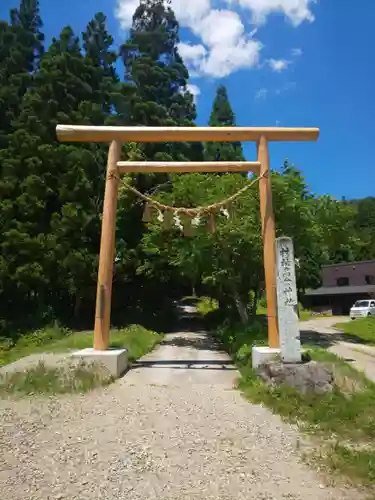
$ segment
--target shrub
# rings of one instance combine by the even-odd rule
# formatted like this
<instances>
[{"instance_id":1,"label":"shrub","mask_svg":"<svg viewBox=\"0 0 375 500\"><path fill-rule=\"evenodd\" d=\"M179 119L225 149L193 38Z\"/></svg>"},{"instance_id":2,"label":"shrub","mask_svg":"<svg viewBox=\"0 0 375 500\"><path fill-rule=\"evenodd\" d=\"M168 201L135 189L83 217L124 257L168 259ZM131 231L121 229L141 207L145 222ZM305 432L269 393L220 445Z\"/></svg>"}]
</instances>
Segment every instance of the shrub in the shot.
<instances>
[{"instance_id":1,"label":"shrub","mask_svg":"<svg viewBox=\"0 0 375 500\"><path fill-rule=\"evenodd\" d=\"M206 316L206 315L215 311L219 309L219 306L218 301L209 297L200 297L199 301L197 304L197 310L202 316Z\"/></svg>"},{"instance_id":2,"label":"shrub","mask_svg":"<svg viewBox=\"0 0 375 500\"><path fill-rule=\"evenodd\" d=\"M267 345L267 328L265 324L259 321L255 321L247 327L239 324L235 325L231 325L229 322L225 322L217 329L216 334L219 339L223 344L226 350L233 356L234 360L246 364L251 362L251 351L253 345Z\"/></svg>"},{"instance_id":3,"label":"shrub","mask_svg":"<svg viewBox=\"0 0 375 500\"><path fill-rule=\"evenodd\" d=\"M61 326L56 322L44 328L36 330L21 337L17 343L17 347L35 346L40 346L45 344L48 342L58 340L71 334L70 330Z\"/></svg>"}]
</instances>

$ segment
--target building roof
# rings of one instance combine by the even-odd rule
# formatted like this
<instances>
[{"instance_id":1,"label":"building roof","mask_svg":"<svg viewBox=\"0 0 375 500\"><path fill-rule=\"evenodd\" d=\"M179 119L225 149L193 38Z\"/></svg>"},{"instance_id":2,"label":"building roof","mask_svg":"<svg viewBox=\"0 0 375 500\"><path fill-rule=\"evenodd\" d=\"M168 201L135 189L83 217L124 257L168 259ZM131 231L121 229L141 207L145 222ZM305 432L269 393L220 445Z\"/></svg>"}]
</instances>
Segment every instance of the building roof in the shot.
<instances>
[{"instance_id":1,"label":"building roof","mask_svg":"<svg viewBox=\"0 0 375 500\"><path fill-rule=\"evenodd\" d=\"M352 265L371 264L375 264L375 259L373 260L354 261L352 262L344 262L333 264L329 264L323 265L320 267L324 268L327 268L345 266Z\"/></svg>"},{"instance_id":2,"label":"building roof","mask_svg":"<svg viewBox=\"0 0 375 500\"><path fill-rule=\"evenodd\" d=\"M365 285L361 286L345 286L337 287L339 286L331 287L321 287L315 290L311 290L306 292L305 296L311 296L334 295L349 295L364 294L375 293L375 285Z\"/></svg>"}]
</instances>

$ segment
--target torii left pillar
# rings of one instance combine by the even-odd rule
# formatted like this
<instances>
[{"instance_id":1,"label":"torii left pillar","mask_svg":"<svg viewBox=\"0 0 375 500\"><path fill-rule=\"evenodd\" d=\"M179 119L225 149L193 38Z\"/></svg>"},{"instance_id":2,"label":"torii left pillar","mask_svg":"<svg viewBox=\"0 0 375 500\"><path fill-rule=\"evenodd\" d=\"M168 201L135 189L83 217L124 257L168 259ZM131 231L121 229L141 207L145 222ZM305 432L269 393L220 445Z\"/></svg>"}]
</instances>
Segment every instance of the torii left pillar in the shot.
<instances>
[{"instance_id":1,"label":"torii left pillar","mask_svg":"<svg viewBox=\"0 0 375 500\"><path fill-rule=\"evenodd\" d=\"M97 288L94 334L94 350L104 350L108 349L111 311L111 304L113 273L115 253L115 240L116 218L119 178L117 163L120 159L121 155L121 144L115 140L110 145L108 157L103 210L101 240Z\"/></svg>"},{"instance_id":2,"label":"torii left pillar","mask_svg":"<svg viewBox=\"0 0 375 500\"><path fill-rule=\"evenodd\" d=\"M94 335L94 347L77 352L74 356L87 360L101 363L109 370L114 377L119 377L126 369L128 365L128 357L126 349L109 349L109 337L111 310L111 305L113 274L115 253L115 242L116 216L119 181L119 176L117 164L121 156L121 143L117 141L113 141L110 146L108 155L102 223L97 290Z\"/></svg>"}]
</instances>

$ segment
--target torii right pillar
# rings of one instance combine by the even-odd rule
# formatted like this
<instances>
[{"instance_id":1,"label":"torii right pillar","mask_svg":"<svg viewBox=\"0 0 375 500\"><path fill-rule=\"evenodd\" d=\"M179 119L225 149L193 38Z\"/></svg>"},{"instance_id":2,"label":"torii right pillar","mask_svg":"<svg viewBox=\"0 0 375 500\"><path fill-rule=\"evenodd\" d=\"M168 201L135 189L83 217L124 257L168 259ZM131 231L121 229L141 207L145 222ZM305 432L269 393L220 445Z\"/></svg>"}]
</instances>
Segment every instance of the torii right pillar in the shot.
<instances>
[{"instance_id":1,"label":"torii right pillar","mask_svg":"<svg viewBox=\"0 0 375 500\"><path fill-rule=\"evenodd\" d=\"M260 173L262 177L259 182L260 202L260 207L262 227L264 262L264 268L266 291L268 328L268 342L270 348L279 348L279 342L276 283L276 252L275 239L276 237L271 185L268 142L266 136L261 136L257 144L258 161L261 165Z\"/></svg>"}]
</instances>

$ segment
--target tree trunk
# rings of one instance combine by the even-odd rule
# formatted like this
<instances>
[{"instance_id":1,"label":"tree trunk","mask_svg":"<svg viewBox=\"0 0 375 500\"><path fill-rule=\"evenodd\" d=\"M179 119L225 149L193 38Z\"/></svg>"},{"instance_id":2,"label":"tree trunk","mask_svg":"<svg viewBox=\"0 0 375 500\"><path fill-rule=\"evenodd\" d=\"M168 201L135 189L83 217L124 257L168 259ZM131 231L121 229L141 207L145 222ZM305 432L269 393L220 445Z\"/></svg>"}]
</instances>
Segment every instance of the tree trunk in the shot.
<instances>
[{"instance_id":1,"label":"tree trunk","mask_svg":"<svg viewBox=\"0 0 375 500\"><path fill-rule=\"evenodd\" d=\"M258 296L258 289L254 289L256 290L253 290L254 294L252 306L252 308L251 312L253 317L257 316L256 315L257 306Z\"/></svg>"},{"instance_id":2,"label":"tree trunk","mask_svg":"<svg viewBox=\"0 0 375 500\"><path fill-rule=\"evenodd\" d=\"M78 319L81 307L82 300L80 296L78 295L76 295L74 307L74 311L73 315L74 319Z\"/></svg>"},{"instance_id":3,"label":"tree trunk","mask_svg":"<svg viewBox=\"0 0 375 500\"><path fill-rule=\"evenodd\" d=\"M234 299L236 307L237 310L242 324L243 325L245 326L249 324L249 316L248 312L247 305L241 298L239 294L236 291L234 294Z\"/></svg>"}]
</instances>

